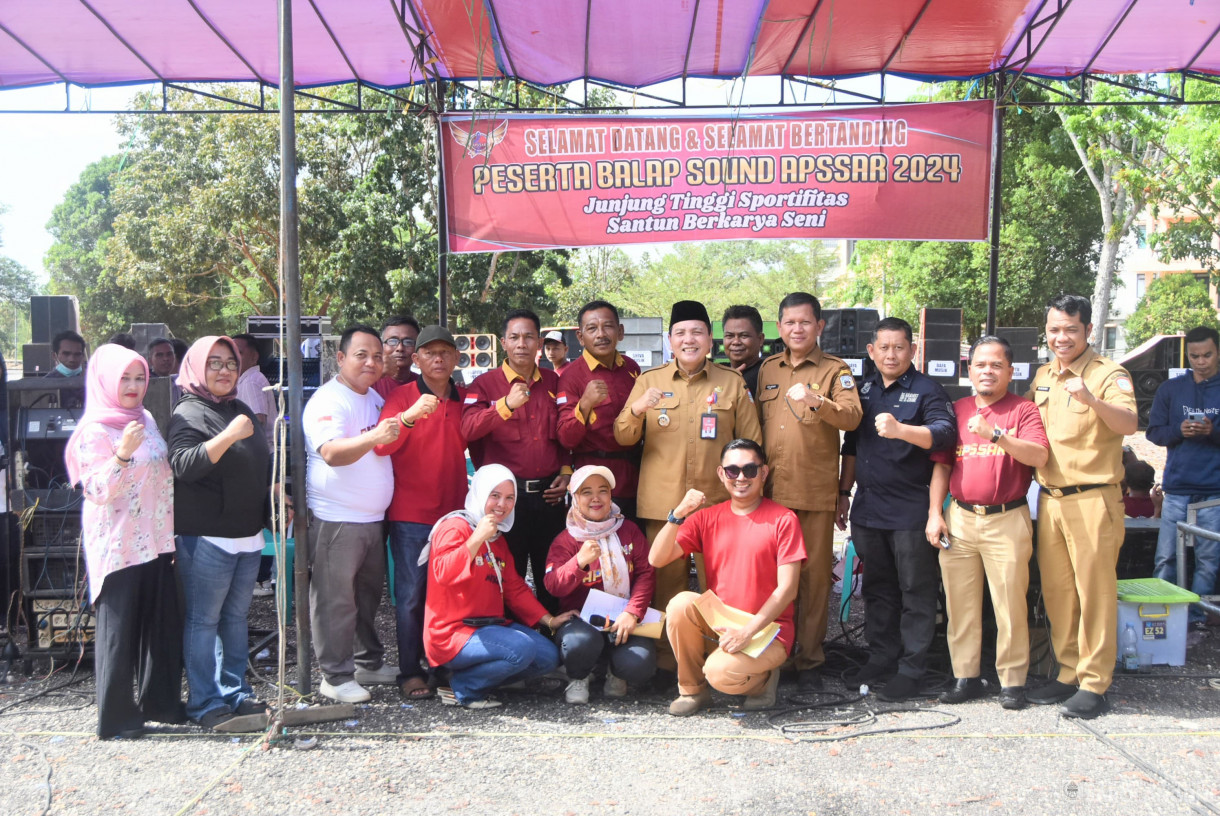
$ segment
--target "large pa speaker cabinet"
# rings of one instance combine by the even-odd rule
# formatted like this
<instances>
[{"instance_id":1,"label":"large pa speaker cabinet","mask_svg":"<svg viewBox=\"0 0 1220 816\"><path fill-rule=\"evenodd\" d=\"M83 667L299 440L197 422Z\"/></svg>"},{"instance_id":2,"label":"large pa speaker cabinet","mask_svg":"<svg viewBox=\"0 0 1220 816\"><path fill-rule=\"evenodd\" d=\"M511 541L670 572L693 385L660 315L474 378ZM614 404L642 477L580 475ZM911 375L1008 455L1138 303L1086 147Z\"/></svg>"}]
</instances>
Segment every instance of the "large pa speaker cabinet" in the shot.
<instances>
[{"instance_id":1,"label":"large pa speaker cabinet","mask_svg":"<svg viewBox=\"0 0 1220 816\"><path fill-rule=\"evenodd\" d=\"M35 296L30 298L31 331L33 343L50 343L54 336L63 331L69 330L79 333L79 318L76 296Z\"/></svg>"},{"instance_id":2,"label":"large pa speaker cabinet","mask_svg":"<svg viewBox=\"0 0 1220 816\"><path fill-rule=\"evenodd\" d=\"M958 309L936 308L923 308L920 313L920 336L918 354L921 372L944 384L957 384L959 377L961 350L961 327L962 311Z\"/></svg>"},{"instance_id":3,"label":"large pa speaker cabinet","mask_svg":"<svg viewBox=\"0 0 1220 816\"><path fill-rule=\"evenodd\" d=\"M872 336L879 319L879 313L873 309L822 309L822 315L825 325L819 342L823 351L841 357L858 357L867 355L867 345L872 342Z\"/></svg>"},{"instance_id":4,"label":"large pa speaker cabinet","mask_svg":"<svg viewBox=\"0 0 1220 816\"><path fill-rule=\"evenodd\" d=\"M1141 431L1147 428L1151 410L1156 391L1168 378L1168 369L1136 369L1130 371L1137 407L1138 427Z\"/></svg>"},{"instance_id":5,"label":"large pa speaker cabinet","mask_svg":"<svg viewBox=\"0 0 1220 816\"><path fill-rule=\"evenodd\" d=\"M1040 335L1039 329L1030 327L1000 327L995 330L997 336L1008 341L1012 349L1014 369L1014 375L1009 387L1010 392L1023 395L1028 391L1030 383L1038 367L1038 358Z\"/></svg>"}]
</instances>

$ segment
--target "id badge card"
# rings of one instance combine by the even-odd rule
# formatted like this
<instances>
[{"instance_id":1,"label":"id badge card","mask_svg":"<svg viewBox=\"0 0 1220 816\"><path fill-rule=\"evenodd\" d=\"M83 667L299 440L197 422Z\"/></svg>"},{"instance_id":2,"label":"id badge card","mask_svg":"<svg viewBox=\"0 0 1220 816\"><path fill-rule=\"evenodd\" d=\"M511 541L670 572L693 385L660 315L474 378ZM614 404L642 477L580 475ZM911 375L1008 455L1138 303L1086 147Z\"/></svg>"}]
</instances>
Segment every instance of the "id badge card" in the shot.
<instances>
[{"instance_id":1,"label":"id badge card","mask_svg":"<svg viewBox=\"0 0 1220 816\"><path fill-rule=\"evenodd\" d=\"M700 439L713 440L717 438L717 427L718 417L713 413L710 412L701 414Z\"/></svg>"}]
</instances>

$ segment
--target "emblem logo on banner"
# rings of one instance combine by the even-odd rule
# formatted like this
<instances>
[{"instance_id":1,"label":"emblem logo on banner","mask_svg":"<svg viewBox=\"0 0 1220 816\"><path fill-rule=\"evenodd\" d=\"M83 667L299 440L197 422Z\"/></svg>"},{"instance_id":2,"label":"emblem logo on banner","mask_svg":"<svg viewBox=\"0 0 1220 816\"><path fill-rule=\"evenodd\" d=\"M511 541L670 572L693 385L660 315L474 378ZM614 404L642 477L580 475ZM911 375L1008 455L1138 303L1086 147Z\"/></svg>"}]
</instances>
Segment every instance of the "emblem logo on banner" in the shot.
<instances>
[{"instance_id":1,"label":"emblem logo on banner","mask_svg":"<svg viewBox=\"0 0 1220 816\"><path fill-rule=\"evenodd\" d=\"M507 134L509 124L507 120L474 122L470 128L466 129L456 122L449 122L450 132L453 140L463 148L467 157L490 157L493 148L504 140Z\"/></svg>"}]
</instances>

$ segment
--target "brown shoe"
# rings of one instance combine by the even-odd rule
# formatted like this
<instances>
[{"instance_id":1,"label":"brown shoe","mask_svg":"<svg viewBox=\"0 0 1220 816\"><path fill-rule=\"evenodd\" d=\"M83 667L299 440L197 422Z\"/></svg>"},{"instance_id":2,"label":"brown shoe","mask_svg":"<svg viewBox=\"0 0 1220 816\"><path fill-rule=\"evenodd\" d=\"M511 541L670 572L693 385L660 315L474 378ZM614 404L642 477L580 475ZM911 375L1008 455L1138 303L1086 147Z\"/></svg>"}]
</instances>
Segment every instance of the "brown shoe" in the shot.
<instances>
[{"instance_id":1,"label":"brown shoe","mask_svg":"<svg viewBox=\"0 0 1220 816\"><path fill-rule=\"evenodd\" d=\"M681 695L669 705L669 713L674 716L683 717L690 716L702 709L711 705L711 697L710 690L706 687L695 695Z\"/></svg>"},{"instance_id":2,"label":"brown shoe","mask_svg":"<svg viewBox=\"0 0 1220 816\"><path fill-rule=\"evenodd\" d=\"M774 707L777 697L777 690L781 672L777 669L771 671L767 681L764 685L762 690L755 694L746 696L742 703L743 710L760 710Z\"/></svg>"}]
</instances>

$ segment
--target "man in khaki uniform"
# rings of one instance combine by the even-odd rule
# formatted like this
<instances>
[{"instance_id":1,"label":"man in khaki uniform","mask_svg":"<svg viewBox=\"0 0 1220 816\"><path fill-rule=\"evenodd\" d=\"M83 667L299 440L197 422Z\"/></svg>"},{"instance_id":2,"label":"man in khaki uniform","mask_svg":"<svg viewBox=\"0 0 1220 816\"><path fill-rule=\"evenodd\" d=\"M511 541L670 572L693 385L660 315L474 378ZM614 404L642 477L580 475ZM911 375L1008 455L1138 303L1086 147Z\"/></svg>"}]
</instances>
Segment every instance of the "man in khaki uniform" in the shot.
<instances>
[{"instance_id":1,"label":"man in khaki uniform","mask_svg":"<svg viewBox=\"0 0 1220 816\"><path fill-rule=\"evenodd\" d=\"M675 358L669 364L641 373L614 424L614 437L620 445L631 446L643 439L636 513L650 542L654 540L689 489L704 492L710 505L724 501L729 497L717 474L722 447L736 437L762 442L757 412L740 374L707 359L712 346L711 324L706 308L696 301L680 301L672 306L669 335ZM680 559L656 570L656 588L652 606L662 610L676 594L687 589L688 560ZM672 672L676 665L666 640L659 642L658 666Z\"/></svg>"},{"instance_id":2,"label":"man in khaki uniform","mask_svg":"<svg viewBox=\"0 0 1220 816\"><path fill-rule=\"evenodd\" d=\"M1121 496L1123 436L1137 431L1136 405L1129 375L1122 367L1092 351L1087 342L1092 329L1090 302L1081 296L1059 295L1047 305L1046 338L1054 359L1037 371L1029 393L1042 417L1050 445L1048 464L1035 470L1041 488L1037 518L1038 562L1054 650L1060 665L1058 679L1026 695L1035 704L1063 703L1059 712L1065 716L1092 719L1105 710L1104 694L1111 683L1117 652L1117 610L1116 561L1125 534Z\"/></svg>"},{"instance_id":3,"label":"man in khaki uniform","mask_svg":"<svg viewBox=\"0 0 1220 816\"><path fill-rule=\"evenodd\" d=\"M760 370L756 394L763 431L764 448L772 469L766 492L770 498L795 512L802 528L807 558L801 569L797 597L795 665L799 688L809 691L821 688L820 666L824 663L823 641L827 630L829 592L832 582L833 528L838 502L840 431L855 430L863 414L852 374L842 359L824 353L817 344L825 325L818 300L808 293L796 292L786 296L779 305L778 329L786 351L765 359Z\"/></svg>"}]
</instances>

